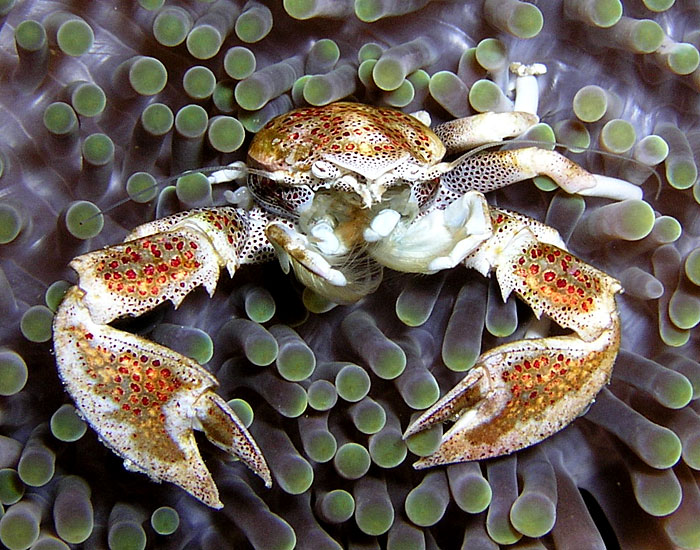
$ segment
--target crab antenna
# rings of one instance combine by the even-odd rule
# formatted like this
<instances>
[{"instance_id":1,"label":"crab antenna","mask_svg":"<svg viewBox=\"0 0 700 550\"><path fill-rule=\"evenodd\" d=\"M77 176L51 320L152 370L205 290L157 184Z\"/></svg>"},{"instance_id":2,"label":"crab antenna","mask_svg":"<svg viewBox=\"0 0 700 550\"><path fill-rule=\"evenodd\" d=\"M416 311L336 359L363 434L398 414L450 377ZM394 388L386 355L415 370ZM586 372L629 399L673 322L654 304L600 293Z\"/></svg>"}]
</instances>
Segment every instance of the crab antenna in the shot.
<instances>
[{"instance_id":1,"label":"crab antenna","mask_svg":"<svg viewBox=\"0 0 700 550\"><path fill-rule=\"evenodd\" d=\"M248 167L240 160L229 165L221 167L212 167L213 172L209 174L208 179L212 184L216 184L235 180L246 175L251 174L258 175L276 181L280 179L277 173L267 171ZM197 172L202 172L201 170Z\"/></svg>"},{"instance_id":2,"label":"crab antenna","mask_svg":"<svg viewBox=\"0 0 700 550\"><path fill-rule=\"evenodd\" d=\"M212 184L216 184L235 180L250 173L262 175L269 175L258 170L250 169L241 161L237 161L228 165L221 165L197 169L188 170L176 175L167 177L157 181L152 185L146 187L132 194L132 196L123 198L116 201L104 209L100 209L92 215L78 223L82 225L101 215L105 214L127 203L135 197L148 193L154 189L160 188L171 182L176 181L182 177L193 174L202 174L208 176L208 181Z\"/></svg>"}]
</instances>

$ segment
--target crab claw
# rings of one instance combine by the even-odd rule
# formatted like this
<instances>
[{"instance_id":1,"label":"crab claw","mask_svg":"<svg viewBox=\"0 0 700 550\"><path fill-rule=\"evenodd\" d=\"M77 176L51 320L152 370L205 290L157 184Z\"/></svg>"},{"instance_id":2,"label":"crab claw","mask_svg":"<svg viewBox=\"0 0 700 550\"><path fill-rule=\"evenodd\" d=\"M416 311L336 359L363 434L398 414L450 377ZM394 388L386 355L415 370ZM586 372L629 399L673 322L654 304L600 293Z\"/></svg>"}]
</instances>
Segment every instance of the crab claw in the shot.
<instances>
[{"instance_id":1,"label":"crab claw","mask_svg":"<svg viewBox=\"0 0 700 550\"><path fill-rule=\"evenodd\" d=\"M485 274L494 270L505 300L512 291L531 307L538 318L544 313L560 325L575 331L569 335L519 340L504 344L482 354L475 365L462 381L407 428L404 438L445 420L457 420L445 434L437 451L413 464L417 468L488 458L508 454L536 443L557 432L584 412L604 385L608 383L620 343L620 326L615 296L622 288L617 280L582 261L555 243L562 240L554 230L520 215L493 208L491 212L494 234L464 261L465 265L475 268Z\"/></svg>"},{"instance_id":2,"label":"crab claw","mask_svg":"<svg viewBox=\"0 0 700 550\"><path fill-rule=\"evenodd\" d=\"M54 346L60 378L74 399L80 413L96 432L103 443L123 458L126 469L148 474L153 480L173 482L212 508L222 508L216 486L199 452L192 428L202 429L210 441L239 458L270 486L271 482L270 472L256 443L232 410L212 390L217 384L216 379L196 362L170 349L137 336L94 321L83 299L86 292L73 286L66 295L54 319Z\"/></svg>"},{"instance_id":3,"label":"crab claw","mask_svg":"<svg viewBox=\"0 0 700 550\"><path fill-rule=\"evenodd\" d=\"M612 327L591 342L586 342L574 335L523 340L502 345L482 354L477 363L462 381L409 426L404 434L405 438L446 420L457 420L445 434L437 451L413 464L416 469L451 463L483 459L508 454L539 442L560 430L585 411L602 387L608 382L619 344L619 327L616 318Z\"/></svg>"}]
</instances>

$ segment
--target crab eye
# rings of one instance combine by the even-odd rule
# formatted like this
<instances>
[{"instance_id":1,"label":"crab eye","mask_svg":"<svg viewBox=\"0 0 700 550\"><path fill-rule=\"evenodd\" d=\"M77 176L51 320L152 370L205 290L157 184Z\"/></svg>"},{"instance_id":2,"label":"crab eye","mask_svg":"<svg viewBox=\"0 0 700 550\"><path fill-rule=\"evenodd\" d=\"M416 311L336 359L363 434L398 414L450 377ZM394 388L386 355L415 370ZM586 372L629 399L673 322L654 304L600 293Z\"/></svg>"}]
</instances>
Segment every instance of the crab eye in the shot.
<instances>
[{"instance_id":1,"label":"crab eye","mask_svg":"<svg viewBox=\"0 0 700 550\"><path fill-rule=\"evenodd\" d=\"M420 178L422 174L420 167L415 165L407 164L401 167L400 173L402 178L407 180L414 181Z\"/></svg>"},{"instance_id":2,"label":"crab eye","mask_svg":"<svg viewBox=\"0 0 700 550\"><path fill-rule=\"evenodd\" d=\"M319 179L328 179L337 177L339 173L338 169L331 163L326 161L315 161L311 167L311 171L314 176Z\"/></svg>"}]
</instances>

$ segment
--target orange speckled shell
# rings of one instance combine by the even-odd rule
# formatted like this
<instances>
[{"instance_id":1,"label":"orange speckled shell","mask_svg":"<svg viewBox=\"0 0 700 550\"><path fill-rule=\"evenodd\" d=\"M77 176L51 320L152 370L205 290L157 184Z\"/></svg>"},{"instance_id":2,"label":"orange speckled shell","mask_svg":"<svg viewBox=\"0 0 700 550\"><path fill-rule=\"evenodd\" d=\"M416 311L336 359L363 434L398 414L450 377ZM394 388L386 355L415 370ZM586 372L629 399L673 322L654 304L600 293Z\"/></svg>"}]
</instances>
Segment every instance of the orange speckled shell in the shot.
<instances>
[{"instance_id":1,"label":"orange speckled shell","mask_svg":"<svg viewBox=\"0 0 700 550\"><path fill-rule=\"evenodd\" d=\"M307 107L294 110L270 120L255 136L248 151L248 162L250 166L270 171L307 172L315 161L328 160L328 155L343 157L348 165L361 165L388 166L408 154L419 164L430 165L438 163L444 155L445 149L442 143L432 130L413 117L391 108L370 106L357 103L340 102L321 107Z\"/></svg>"}]
</instances>

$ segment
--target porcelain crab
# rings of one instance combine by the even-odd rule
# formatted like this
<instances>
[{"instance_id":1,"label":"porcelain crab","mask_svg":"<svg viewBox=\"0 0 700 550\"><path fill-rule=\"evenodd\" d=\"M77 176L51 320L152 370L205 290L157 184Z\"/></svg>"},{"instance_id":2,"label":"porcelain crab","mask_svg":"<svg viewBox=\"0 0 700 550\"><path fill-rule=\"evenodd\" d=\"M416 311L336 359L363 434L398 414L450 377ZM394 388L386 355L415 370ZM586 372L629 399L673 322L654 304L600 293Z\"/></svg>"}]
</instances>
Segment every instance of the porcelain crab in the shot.
<instances>
[{"instance_id":1,"label":"porcelain crab","mask_svg":"<svg viewBox=\"0 0 700 550\"><path fill-rule=\"evenodd\" d=\"M213 183L246 178L244 207L224 206L187 211L140 225L119 244L78 256L70 264L80 278L62 302L54 321L54 344L60 376L81 413L107 446L123 458L126 467L178 485L209 506L221 507L216 486L199 453L192 430L201 429L214 444L239 457L270 486L271 476L257 444L224 400L215 393L216 379L199 364L165 347L108 325L114 319L142 314L169 299L176 307L193 288L202 285L212 295L222 266L232 275L242 265L269 261L276 256L285 272L292 270L302 283L333 302L351 303L376 290L384 267L408 273L432 273L462 264L497 278L504 298L515 291L538 315L546 314L573 334L515 341L485 352L461 382L407 428L404 438L443 420L457 419L434 454L415 463L420 467L498 456L537 443L568 424L584 410L608 381L619 346L619 325L615 294L622 289L616 280L570 254L555 229L516 213L489 206L482 193L540 174L548 175L568 192L597 193L605 177L593 175L555 151L532 147L506 150L469 152L481 145L521 134L538 120L528 112L487 113L447 122L430 129L425 113L411 115L389 108L342 101L322 107L302 107L271 120L253 139L246 160L209 175Z\"/></svg>"}]
</instances>

